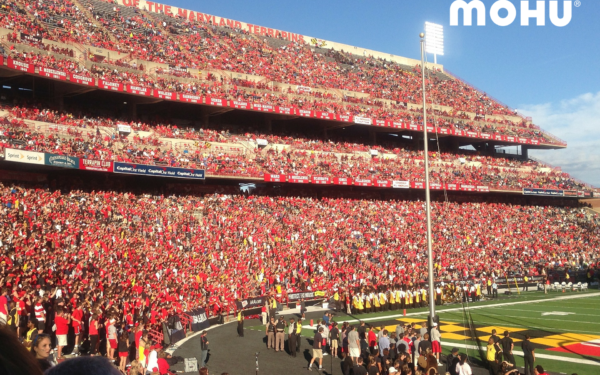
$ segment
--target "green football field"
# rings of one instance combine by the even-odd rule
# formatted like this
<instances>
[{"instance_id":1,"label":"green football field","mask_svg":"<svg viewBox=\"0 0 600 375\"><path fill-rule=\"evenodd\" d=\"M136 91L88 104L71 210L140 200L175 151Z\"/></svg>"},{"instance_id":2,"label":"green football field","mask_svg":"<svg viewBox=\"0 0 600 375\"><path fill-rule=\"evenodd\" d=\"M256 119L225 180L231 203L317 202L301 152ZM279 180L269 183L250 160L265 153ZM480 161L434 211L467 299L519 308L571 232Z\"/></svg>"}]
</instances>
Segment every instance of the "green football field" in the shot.
<instances>
[{"instance_id":1,"label":"green football field","mask_svg":"<svg viewBox=\"0 0 600 375\"><path fill-rule=\"evenodd\" d=\"M447 354L454 345L472 357L479 358L485 354L485 348L493 328L502 338L504 331L508 331L515 342L514 354L518 366L523 366L520 344L527 333L535 347L536 364L540 364L549 372L584 375L600 374L600 294L596 289L585 292L549 292L548 296L540 292L528 292L491 301L482 301L466 304L453 304L436 307L439 316L443 350ZM379 328L383 326L393 332L398 322L414 323L418 325L426 320L428 315L428 309L408 309L405 316L401 310L359 315L350 320L348 316L340 316L336 321L348 321L354 324L360 319Z\"/></svg>"},{"instance_id":2,"label":"green football field","mask_svg":"<svg viewBox=\"0 0 600 375\"><path fill-rule=\"evenodd\" d=\"M538 291L529 292L466 304L452 304L436 307L436 312L439 316L443 353L448 354L452 347L458 347L462 353L467 353L476 363L479 358L485 358L485 349L492 330L496 329L499 336L503 336L504 331L509 331L515 343L514 354L518 367L523 367L523 359L520 344L526 334L530 336L536 352L536 365L541 364L548 372L557 373L587 375L600 375L600 293L597 289L584 292L550 292L546 295ZM421 308L402 311L391 311L368 314L354 315L339 314L333 319L340 323L345 321L355 325L361 320L379 329L383 327L392 333L399 322L415 323L418 327L427 320L429 312L427 308ZM305 320L302 336L311 338L314 334L314 328ZM264 325L246 327L252 330L264 331ZM318 313L314 312L309 314L316 324Z\"/></svg>"}]
</instances>

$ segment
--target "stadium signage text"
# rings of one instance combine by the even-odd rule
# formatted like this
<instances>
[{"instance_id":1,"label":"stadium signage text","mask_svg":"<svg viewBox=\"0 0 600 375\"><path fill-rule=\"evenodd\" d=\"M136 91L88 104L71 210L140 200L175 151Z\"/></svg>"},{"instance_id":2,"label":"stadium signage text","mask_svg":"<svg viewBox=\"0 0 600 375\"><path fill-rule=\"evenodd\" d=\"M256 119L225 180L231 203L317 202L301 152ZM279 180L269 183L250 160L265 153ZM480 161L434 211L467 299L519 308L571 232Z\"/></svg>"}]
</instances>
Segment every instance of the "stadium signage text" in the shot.
<instances>
[{"instance_id":1,"label":"stadium signage text","mask_svg":"<svg viewBox=\"0 0 600 375\"><path fill-rule=\"evenodd\" d=\"M18 162L23 163L44 165L44 153L28 151L19 150L7 148L5 151L5 160L8 161Z\"/></svg>"},{"instance_id":2,"label":"stadium signage text","mask_svg":"<svg viewBox=\"0 0 600 375\"><path fill-rule=\"evenodd\" d=\"M204 170L189 169L181 168L146 165L131 164L129 163L114 162L114 173L133 174L165 177L167 177L198 179L205 179Z\"/></svg>"},{"instance_id":3,"label":"stadium signage text","mask_svg":"<svg viewBox=\"0 0 600 375\"><path fill-rule=\"evenodd\" d=\"M79 167L79 158L73 157L67 155L63 155L51 154L46 153L44 156L44 164L50 166L78 169Z\"/></svg>"},{"instance_id":4,"label":"stadium signage text","mask_svg":"<svg viewBox=\"0 0 600 375\"><path fill-rule=\"evenodd\" d=\"M303 35L260 26L216 16L193 11L155 2L142 0L117 0L118 4L130 7L134 7L154 13L164 14L173 17L185 19L191 22L196 21L223 27L229 27L235 29L240 29L254 34L276 38L282 38L291 41L305 43L305 36Z\"/></svg>"},{"instance_id":5,"label":"stadium signage text","mask_svg":"<svg viewBox=\"0 0 600 375\"><path fill-rule=\"evenodd\" d=\"M459 26L459 11L462 10L463 18L463 26L471 26L474 13L477 20L477 26L485 26L486 22L486 7L482 0L472 0L468 2L464 0L454 0L450 7L450 26ZM529 0L520 1L520 22L521 26L530 26L530 19L536 19L536 26L545 26L546 20L546 0L536 0L533 8ZM517 17L517 9L511 1L507 0L498 0L491 5L489 12L490 18L495 25L502 26L507 26L512 24ZM563 5L563 16L559 19L559 1L555 0L549 1L549 16L551 23L558 27L563 27L569 24L572 18L572 1L562 1ZM504 17L499 14L503 11L507 13Z\"/></svg>"}]
</instances>

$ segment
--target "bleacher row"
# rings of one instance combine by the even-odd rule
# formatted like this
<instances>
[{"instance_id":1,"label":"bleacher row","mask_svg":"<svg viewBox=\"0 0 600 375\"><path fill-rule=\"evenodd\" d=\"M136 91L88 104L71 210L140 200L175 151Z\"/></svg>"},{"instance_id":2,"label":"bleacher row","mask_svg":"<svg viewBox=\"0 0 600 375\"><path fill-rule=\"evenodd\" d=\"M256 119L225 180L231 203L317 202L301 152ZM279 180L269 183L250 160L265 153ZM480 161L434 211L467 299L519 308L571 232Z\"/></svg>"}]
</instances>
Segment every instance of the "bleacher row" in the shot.
<instances>
[{"instance_id":1,"label":"bleacher row","mask_svg":"<svg viewBox=\"0 0 600 375\"><path fill-rule=\"evenodd\" d=\"M2 113L2 133L0 149L9 148L67 155L86 159L198 169L204 169L209 176L251 177L268 181L282 181L282 176L295 176L299 183L318 176L326 183L333 183L334 179L343 179L361 185L360 181L367 180L366 186L390 187L393 181L409 181L412 188L421 186L424 174L423 153L410 148L384 142L371 146L358 139L340 140L290 134L266 134L251 130L216 128L198 129L163 123L120 122L113 118L88 116L78 117L70 113L53 111L40 105L26 104L22 106L6 107ZM461 191L460 186L470 186L479 191L500 190L519 190L531 188L590 191L589 187L573 179L567 174L531 160L485 156L478 153L461 150L457 152L431 152L431 178L434 187ZM130 135L117 133L117 124L126 124L134 130ZM259 145L259 140L266 140L266 147Z\"/></svg>"},{"instance_id":2,"label":"bleacher row","mask_svg":"<svg viewBox=\"0 0 600 375\"><path fill-rule=\"evenodd\" d=\"M122 85L123 91L130 85L190 95L212 95L227 100L234 100L322 113L322 118L336 119L352 117L393 122L419 122L421 114L417 107L421 100L420 67L412 67L382 60L314 47L271 37L259 37L242 30L216 26L195 20L191 21L97 0L48 1L30 4L22 0L0 0L2 10L9 16L0 21L0 26L14 30L5 45L11 52L9 57L17 61L66 72L75 72L79 75ZM437 106L435 126L463 131L526 138L542 143L565 144L524 119L517 117L514 112L459 80L450 78L440 71L428 71L428 93ZM87 53L83 62L46 52L41 44L32 42L30 38L22 39L20 32L49 40L117 51L124 57L109 60ZM234 74L249 74L254 76L246 82L232 80ZM146 69L150 62L161 64L162 68ZM24 45L41 49L30 48L26 54L21 51ZM74 80L67 74L64 79Z\"/></svg>"}]
</instances>

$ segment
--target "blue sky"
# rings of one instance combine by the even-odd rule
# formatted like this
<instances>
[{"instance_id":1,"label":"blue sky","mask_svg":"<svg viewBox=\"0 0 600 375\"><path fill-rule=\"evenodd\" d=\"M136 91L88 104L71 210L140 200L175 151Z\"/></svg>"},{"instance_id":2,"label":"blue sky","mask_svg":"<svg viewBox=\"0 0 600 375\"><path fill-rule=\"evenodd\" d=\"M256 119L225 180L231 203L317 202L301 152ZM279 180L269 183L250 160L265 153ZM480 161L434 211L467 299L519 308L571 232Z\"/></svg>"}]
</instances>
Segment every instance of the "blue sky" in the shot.
<instances>
[{"instance_id":1,"label":"blue sky","mask_svg":"<svg viewBox=\"0 0 600 375\"><path fill-rule=\"evenodd\" d=\"M531 26L520 26L520 1L510 0L517 7L518 17L511 26L501 27L490 22L489 11L495 0L483 0L488 12L485 26L449 26L450 0L388 0L384 1L328 0L306 0L298 3L266 0L243 1L233 0L202 2L187 0L166 0L168 4L241 21L412 58L420 58L419 36L425 21L443 24L445 36L445 56L438 56L438 61L449 71L502 102L531 116L536 124L568 142L568 150L535 152L535 156L560 167L580 179L600 187L600 57L600 0L580 0L580 7L573 6L571 23L564 27L555 27L546 16L546 26L535 26L535 20L530 21ZM563 0L559 0L559 7L561 16ZM530 0L530 6L535 8L535 1ZM549 0L545 0L548 16Z\"/></svg>"}]
</instances>

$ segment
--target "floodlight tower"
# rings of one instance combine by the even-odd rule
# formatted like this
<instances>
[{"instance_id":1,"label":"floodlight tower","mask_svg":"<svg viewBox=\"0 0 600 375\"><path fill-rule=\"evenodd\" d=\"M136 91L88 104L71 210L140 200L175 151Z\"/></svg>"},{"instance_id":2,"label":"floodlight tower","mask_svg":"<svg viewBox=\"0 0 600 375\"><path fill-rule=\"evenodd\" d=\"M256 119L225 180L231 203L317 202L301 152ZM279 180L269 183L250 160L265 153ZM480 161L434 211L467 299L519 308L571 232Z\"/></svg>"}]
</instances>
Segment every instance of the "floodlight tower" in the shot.
<instances>
[{"instance_id":1,"label":"floodlight tower","mask_svg":"<svg viewBox=\"0 0 600 375\"><path fill-rule=\"evenodd\" d=\"M425 58L424 60L425 51L426 35L420 32L421 53L422 89L423 117L424 154L425 184L426 208L426 223L427 233L426 231L428 267L429 310L428 325L429 331L436 319L435 312L435 294L433 270L433 263L431 219L431 206L430 197L429 174L428 145L427 117L426 106L425 64Z\"/></svg>"},{"instance_id":2,"label":"floodlight tower","mask_svg":"<svg viewBox=\"0 0 600 375\"><path fill-rule=\"evenodd\" d=\"M434 63L437 64L437 55L444 56L444 47L443 26L441 25L428 22L425 22L425 41L426 53L434 53Z\"/></svg>"}]
</instances>

